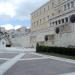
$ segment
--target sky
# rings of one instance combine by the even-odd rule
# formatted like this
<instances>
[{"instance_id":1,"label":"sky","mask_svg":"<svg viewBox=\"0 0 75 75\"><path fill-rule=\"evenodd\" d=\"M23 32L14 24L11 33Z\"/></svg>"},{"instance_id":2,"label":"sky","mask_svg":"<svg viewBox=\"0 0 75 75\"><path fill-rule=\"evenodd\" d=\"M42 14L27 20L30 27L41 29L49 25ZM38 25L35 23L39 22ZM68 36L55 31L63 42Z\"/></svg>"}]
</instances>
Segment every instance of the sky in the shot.
<instances>
[{"instance_id":1,"label":"sky","mask_svg":"<svg viewBox=\"0 0 75 75\"><path fill-rule=\"evenodd\" d=\"M30 14L42 5L48 1L49 0L0 0L0 27L6 27L4 28L8 30L13 29L17 29L23 26L30 27L31 25L31 20L30 16L31 18Z\"/></svg>"}]
</instances>

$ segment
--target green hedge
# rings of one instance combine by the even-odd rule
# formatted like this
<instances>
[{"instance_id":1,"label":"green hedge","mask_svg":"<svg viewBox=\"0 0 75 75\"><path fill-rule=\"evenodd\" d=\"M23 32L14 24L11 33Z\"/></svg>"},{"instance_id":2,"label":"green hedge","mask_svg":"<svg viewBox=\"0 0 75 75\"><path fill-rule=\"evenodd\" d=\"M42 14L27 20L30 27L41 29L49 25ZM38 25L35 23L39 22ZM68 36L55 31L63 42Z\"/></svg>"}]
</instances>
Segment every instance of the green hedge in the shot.
<instances>
[{"instance_id":1,"label":"green hedge","mask_svg":"<svg viewBox=\"0 0 75 75\"><path fill-rule=\"evenodd\" d=\"M41 46L37 45L36 48L36 52L41 52L45 53L43 52L54 53L66 55L75 56L75 48L71 48L59 47L53 47L45 46Z\"/></svg>"}]
</instances>

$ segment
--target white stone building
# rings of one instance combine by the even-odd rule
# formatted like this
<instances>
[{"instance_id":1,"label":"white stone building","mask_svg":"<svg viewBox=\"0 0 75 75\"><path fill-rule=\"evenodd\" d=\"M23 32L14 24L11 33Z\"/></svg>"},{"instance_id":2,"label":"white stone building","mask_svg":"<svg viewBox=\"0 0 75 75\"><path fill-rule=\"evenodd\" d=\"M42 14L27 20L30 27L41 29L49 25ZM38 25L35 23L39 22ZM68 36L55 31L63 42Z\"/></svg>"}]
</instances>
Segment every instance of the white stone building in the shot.
<instances>
[{"instance_id":1,"label":"white stone building","mask_svg":"<svg viewBox=\"0 0 75 75\"><path fill-rule=\"evenodd\" d=\"M13 47L29 47L28 41L29 41L27 36L26 36L30 32L30 29L27 29L26 27L22 27L16 30L10 30L8 31L9 34L11 39L12 45ZM28 44L28 46L27 45ZM27 41L28 40L28 41Z\"/></svg>"},{"instance_id":2,"label":"white stone building","mask_svg":"<svg viewBox=\"0 0 75 75\"><path fill-rule=\"evenodd\" d=\"M75 47L75 0L49 0L48 2L33 12L31 14L31 32L30 30L28 31L24 31L27 30L23 27L19 29L18 30L11 33L9 34L12 35L11 38L13 45L13 46L24 47L36 47L36 44L39 43L41 45L55 46L64 47Z\"/></svg>"},{"instance_id":3,"label":"white stone building","mask_svg":"<svg viewBox=\"0 0 75 75\"><path fill-rule=\"evenodd\" d=\"M66 47L74 47L75 45L75 0L50 0L50 1L35 11L31 14L31 16L32 20L31 18L32 23L31 28L31 32L29 36L30 38L30 43L31 47L35 47L37 42L38 43L41 45L57 46Z\"/></svg>"},{"instance_id":4,"label":"white stone building","mask_svg":"<svg viewBox=\"0 0 75 75\"><path fill-rule=\"evenodd\" d=\"M6 28L0 27L0 47L6 47L11 46L11 41L9 37L9 35L5 29Z\"/></svg>"},{"instance_id":5,"label":"white stone building","mask_svg":"<svg viewBox=\"0 0 75 75\"><path fill-rule=\"evenodd\" d=\"M6 40L5 39L1 39L0 42L0 48L2 48L6 47Z\"/></svg>"}]
</instances>

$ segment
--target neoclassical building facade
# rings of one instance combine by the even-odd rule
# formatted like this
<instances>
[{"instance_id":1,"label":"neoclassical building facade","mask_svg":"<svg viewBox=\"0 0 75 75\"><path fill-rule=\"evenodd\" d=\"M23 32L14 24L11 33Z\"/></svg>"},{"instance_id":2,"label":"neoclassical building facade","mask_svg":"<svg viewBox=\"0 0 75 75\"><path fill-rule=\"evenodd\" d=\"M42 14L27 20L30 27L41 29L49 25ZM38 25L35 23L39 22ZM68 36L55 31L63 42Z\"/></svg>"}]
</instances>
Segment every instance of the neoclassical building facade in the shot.
<instances>
[{"instance_id":1,"label":"neoclassical building facade","mask_svg":"<svg viewBox=\"0 0 75 75\"><path fill-rule=\"evenodd\" d=\"M13 39L14 46L27 47L36 47L36 44L39 43L41 45L53 46L66 47L75 47L75 0L49 0L49 1L39 8L33 12L31 14L31 27L30 32L25 34L26 35L16 37L14 38Z\"/></svg>"},{"instance_id":2,"label":"neoclassical building facade","mask_svg":"<svg viewBox=\"0 0 75 75\"><path fill-rule=\"evenodd\" d=\"M33 12L32 11L31 18L31 23L32 21L31 29L31 33L29 34L28 35L30 39L30 45L31 47L35 47L37 42L38 43L41 45L56 46L66 47L75 46L75 0L51 0L49 1L45 4Z\"/></svg>"}]
</instances>

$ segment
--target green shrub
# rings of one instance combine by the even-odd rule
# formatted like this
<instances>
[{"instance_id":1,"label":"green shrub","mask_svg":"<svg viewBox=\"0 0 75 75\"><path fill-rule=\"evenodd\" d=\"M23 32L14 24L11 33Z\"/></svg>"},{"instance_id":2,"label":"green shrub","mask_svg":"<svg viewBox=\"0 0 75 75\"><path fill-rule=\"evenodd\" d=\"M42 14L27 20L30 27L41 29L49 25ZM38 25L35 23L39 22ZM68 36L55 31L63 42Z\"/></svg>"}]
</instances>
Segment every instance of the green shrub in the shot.
<instances>
[{"instance_id":1,"label":"green shrub","mask_svg":"<svg viewBox=\"0 0 75 75\"><path fill-rule=\"evenodd\" d=\"M63 54L64 55L75 56L75 48L71 48L59 47L53 47L45 46L41 46L37 45L36 48L36 52L43 52L54 53Z\"/></svg>"}]
</instances>

